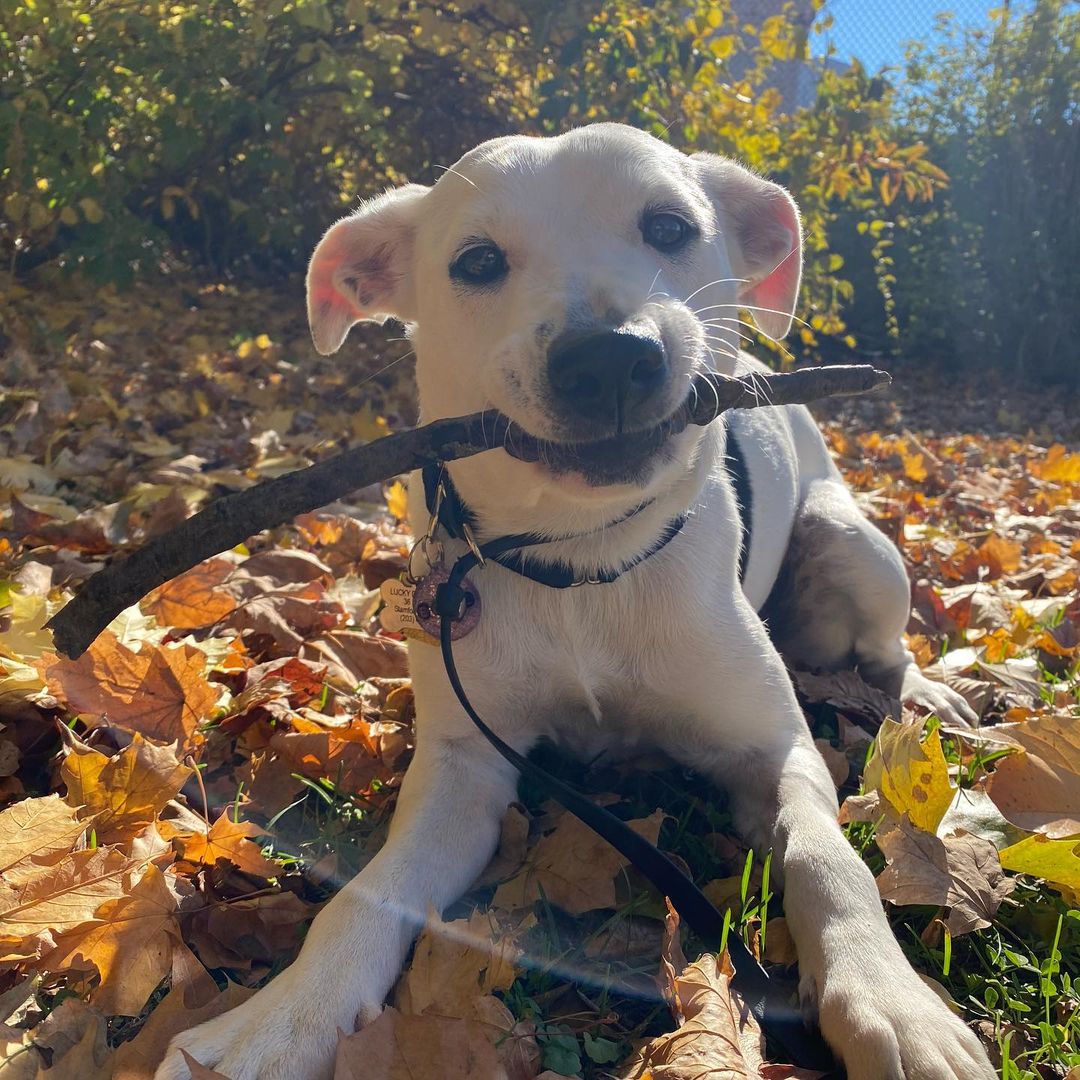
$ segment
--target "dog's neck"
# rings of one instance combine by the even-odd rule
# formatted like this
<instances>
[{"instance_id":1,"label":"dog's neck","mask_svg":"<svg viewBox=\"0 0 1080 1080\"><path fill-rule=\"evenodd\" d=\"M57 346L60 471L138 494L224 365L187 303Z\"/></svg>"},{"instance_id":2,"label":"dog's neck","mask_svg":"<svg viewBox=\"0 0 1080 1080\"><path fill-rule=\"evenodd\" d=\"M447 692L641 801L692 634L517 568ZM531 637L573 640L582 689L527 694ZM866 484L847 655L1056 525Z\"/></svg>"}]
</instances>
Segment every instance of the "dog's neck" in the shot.
<instances>
[{"instance_id":1,"label":"dog's neck","mask_svg":"<svg viewBox=\"0 0 1080 1080\"><path fill-rule=\"evenodd\" d=\"M459 496L475 518L475 533L481 542L501 536L523 533L560 538L535 549L535 559L541 563L562 562L585 574L629 563L653 546L673 520L694 510L714 462L718 460L724 436L715 424L711 428L688 437L697 447L687 463L676 471L668 470L644 488L596 489L596 499L565 496L556 481L534 478L532 484L522 481L531 478L530 467L512 460L501 450L452 463L448 468Z\"/></svg>"}]
</instances>

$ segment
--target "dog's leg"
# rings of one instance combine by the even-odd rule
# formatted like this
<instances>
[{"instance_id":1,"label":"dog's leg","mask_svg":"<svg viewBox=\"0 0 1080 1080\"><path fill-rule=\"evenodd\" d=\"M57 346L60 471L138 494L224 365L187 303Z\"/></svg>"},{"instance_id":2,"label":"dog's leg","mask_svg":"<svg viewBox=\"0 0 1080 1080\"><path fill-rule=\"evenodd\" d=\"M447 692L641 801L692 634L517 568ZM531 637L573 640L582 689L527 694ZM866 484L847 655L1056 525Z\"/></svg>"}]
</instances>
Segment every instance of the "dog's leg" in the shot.
<instances>
[{"instance_id":1,"label":"dog's leg","mask_svg":"<svg viewBox=\"0 0 1080 1080\"><path fill-rule=\"evenodd\" d=\"M828 671L856 665L866 681L901 700L932 711L948 724L976 725L979 717L956 691L923 675L901 639L910 613L910 586L900 554L884 535L862 515L842 480L829 478L811 484L797 516L769 618L771 633L784 658L793 666Z\"/></svg>"},{"instance_id":2,"label":"dog's leg","mask_svg":"<svg viewBox=\"0 0 1080 1080\"><path fill-rule=\"evenodd\" d=\"M803 999L818 1006L823 1034L847 1066L849 1080L990 1080L995 1074L976 1037L915 974L891 932L872 876L847 841L838 824L836 792L823 761L816 750L781 661L748 603L735 603L735 621L722 636L723 645L711 652L700 642L678 667L669 686L676 712L694 718L688 726L672 725L665 749L700 772L714 777L731 792L737 829L762 853L771 847L784 887L784 909L798 953Z\"/></svg>"},{"instance_id":3,"label":"dog's leg","mask_svg":"<svg viewBox=\"0 0 1080 1080\"><path fill-rule=\"evenodd\" d=\"M478 734L456 739L419 740L416 756L404 780L387 843L364 870L338 893L315 919L297 961L252 998L233 1010L177 1037L154 1080L188 1080L190 1074L177 1048L182 1047L199 1062L238 1080L321 1080L331 1075L338 1028L348 1032L378 1014L412 940L432 906L439 911L465 891L487 863L496 845L502 816L515 797L517 775Z\"/></svg>"}]
</instances>

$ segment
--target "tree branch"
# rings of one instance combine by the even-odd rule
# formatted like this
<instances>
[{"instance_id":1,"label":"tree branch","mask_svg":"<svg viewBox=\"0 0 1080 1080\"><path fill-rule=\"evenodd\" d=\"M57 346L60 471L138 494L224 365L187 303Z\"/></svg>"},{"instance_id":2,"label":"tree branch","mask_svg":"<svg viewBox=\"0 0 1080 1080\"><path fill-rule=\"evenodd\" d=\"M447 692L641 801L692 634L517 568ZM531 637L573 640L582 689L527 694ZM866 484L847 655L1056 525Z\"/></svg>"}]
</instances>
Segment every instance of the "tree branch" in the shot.
<instances>
[{"instance_id":1,"label":"tree branch","mask_svg":"<svg viewBox=\"0 0 1080 1080\"><path fill-rule=\"evenodd\" d=\"M503 415L490 411L463 417L442 420L357 447L316 464L219 499L177 527L90 577L76 596L48 622L58 651L74 659L81 655L114 617L153 589L209 557L233 547L262 530L275 527L373 483L438 462L448 462L493 449L506 449L515 456L528 460L539 456L539 441L523 434ZM831 396L864 393L889 383L890 376L869 366L835 366L786 373L731 378L713 373L697 375L690 401L669 424L673 432L689 424L706 425L727 409L803 403Z\"/></svg>"}]
</instances>

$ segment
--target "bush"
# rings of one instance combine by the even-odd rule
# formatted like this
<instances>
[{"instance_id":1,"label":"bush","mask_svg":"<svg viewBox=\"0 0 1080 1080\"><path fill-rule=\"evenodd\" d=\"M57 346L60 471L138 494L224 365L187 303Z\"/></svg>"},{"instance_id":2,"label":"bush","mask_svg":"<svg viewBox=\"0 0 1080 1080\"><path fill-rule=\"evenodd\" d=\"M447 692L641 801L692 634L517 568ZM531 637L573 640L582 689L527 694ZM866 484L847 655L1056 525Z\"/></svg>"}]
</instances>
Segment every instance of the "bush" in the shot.
<instances>
[{"instance_id":1,"label":"bush","mask_svg":"<svg viewBox=\"0 0 1080 1080\"><path fill-rule=\"evenodd\" d=\"M1076 343L1080 334L1080 213L1080 65L1076 60L1080 37L1080 10L1063 0L1037 0L1029 11L997 10L992 32L961 32L945 21L940 45L915 50L909 58L901 128L906 139L924 140L951 178L950 189L933 210L898 233L896 246L896 302L904 355L981 367L993 366L1022 377L1077 380Z\"/></svg>"},{"instance_id":2,"label":"bush","mask_svg":"<svg viewBox=\"0 0 1080 1080\"><path fill-rule=\"evenodd\" d=\"M901 146L883 137L891 117L888 89L859 72L824 77L815 107L790 115L767 79L773 64L805 54L805 33L778 15L749 30L734 17L728 0L688 6L671 0L643 5L620 0L553 5L534 0L434 3L423 0L191 0L163 6L146 0L86 5L72 0L20 0L0 30L5 55L0 103L0 245L14 273L44 281L58 269L78 268L102 282L120 282L187 264L255 278L301 270L321 230L357 198L408 177L425 183L479 140L511 131L553 132L591 120L614 119L639 125L686 148L728 153L792 186L806 214L809 318L801 343L813 347L821 335L845 335L842 308L854 293L833 246L838 206L872 219L892 200L927 200L945 180L917 144Z\"/></svg>"}]
</instances>

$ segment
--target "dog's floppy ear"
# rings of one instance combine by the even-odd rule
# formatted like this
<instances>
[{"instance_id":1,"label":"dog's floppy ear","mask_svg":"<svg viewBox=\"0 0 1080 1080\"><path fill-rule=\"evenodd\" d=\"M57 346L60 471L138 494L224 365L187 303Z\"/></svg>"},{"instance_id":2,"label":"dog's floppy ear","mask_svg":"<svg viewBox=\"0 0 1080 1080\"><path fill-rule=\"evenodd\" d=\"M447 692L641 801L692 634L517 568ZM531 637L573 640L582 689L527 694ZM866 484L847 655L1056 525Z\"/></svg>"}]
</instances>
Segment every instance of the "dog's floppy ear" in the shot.
<instances>
[{"instance_id":1,"label":"dog's floppy ear","mask_svg":"<svg viewBox=\"0 0 1080 1080\"><path fill-rule=\"evenodd\" d=\"M356 321L394 317L406 322L414 320L413 250L416 220L428 187L410 184L364 202L359 209L330 228L315 249L307 274L307 299L309 322L315 347L323 356L337 351Z\"/></svg>"},{"instance_id":2,"label":"dog's floppy ear","mask_svg":"<svg viewBox=\"0 0 1080 1080\"><path fill-rule=\"evenodd\" d=\"M740 288L739 295L764 333L776 339L782 339L789 331L797 300L802 268L802 235L798 209L791 195L781 186L763 179L732 161L712 154L699 153L692 156L701 183L720 216L721 226L735 242L729 245L736 275L747 280Z\"/></svg>"}]
</instances>

